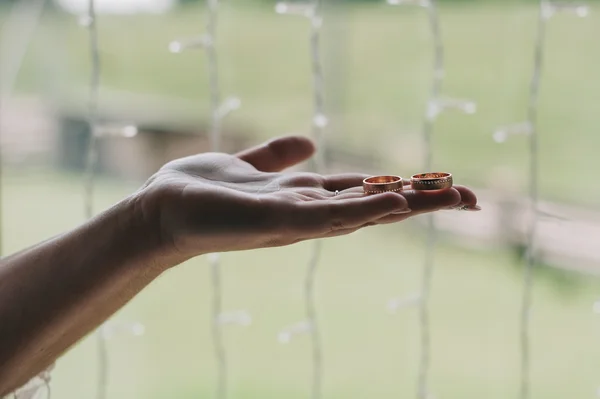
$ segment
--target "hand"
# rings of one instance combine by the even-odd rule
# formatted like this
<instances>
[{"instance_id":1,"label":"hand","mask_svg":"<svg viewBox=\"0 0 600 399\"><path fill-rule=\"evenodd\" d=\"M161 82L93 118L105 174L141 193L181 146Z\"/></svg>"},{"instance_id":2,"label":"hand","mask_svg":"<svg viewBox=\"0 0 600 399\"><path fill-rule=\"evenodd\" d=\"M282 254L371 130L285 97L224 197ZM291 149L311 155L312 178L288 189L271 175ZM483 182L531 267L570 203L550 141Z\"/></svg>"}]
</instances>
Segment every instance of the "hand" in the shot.
<instances>
[{"instance_id":1,"label":"hand","mask_svg":"<svg viewBox=\"0 0 600 399\"><path fill-rule=\"evenodd\" d=\"M345 235L367 226L402 221L408 217L451 207L460 203L474 205L478 200L470 190L460 186L436 192L416 192L408 189L401 193L393 192L367 196L363 194L362 181L368 175L356 174L321 175L312 173L280 173L286 168L308 159L316 149L307 138L293 136L277 139L235 155L208 153L182 158L167 164L147 182L142 191L145 209L153 214L164 244L185 259L201 254L287 245L304 240Z\"/></svg>"}]
</instances>

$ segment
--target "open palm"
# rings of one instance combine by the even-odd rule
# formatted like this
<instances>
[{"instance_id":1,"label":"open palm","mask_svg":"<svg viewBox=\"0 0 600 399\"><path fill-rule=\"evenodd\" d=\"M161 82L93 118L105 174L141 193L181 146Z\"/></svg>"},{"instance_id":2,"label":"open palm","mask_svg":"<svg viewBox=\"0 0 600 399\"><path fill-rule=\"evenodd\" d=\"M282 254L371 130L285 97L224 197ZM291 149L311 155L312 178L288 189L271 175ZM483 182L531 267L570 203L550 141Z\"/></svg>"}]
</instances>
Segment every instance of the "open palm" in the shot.
<instances>
[{"instance_id":1,"label":"open palm","mask_svg":"<svg viewBox=\"0 0 600 399\"><path fill-rule=\"evenodd\" d=\"M176 160L166 165L148 181L142 191L147 193L146 208L154 210L162 237L178 254L186 258L201 254L286 245L309 239L338 236L351 233L365 226L400 221L417 214L448 208L460 203L475 204L477 200L471 191L463 187L429 193L406 190L402 193L388 193L366 196L362 190L362 181L367 175L354 173L350 174L324 175L303 172L281 173L283 169L308 159L316 149L307 138L293 136L277 139L235 155L216 153L206 153Z\"/></svg>"}]
</instances>

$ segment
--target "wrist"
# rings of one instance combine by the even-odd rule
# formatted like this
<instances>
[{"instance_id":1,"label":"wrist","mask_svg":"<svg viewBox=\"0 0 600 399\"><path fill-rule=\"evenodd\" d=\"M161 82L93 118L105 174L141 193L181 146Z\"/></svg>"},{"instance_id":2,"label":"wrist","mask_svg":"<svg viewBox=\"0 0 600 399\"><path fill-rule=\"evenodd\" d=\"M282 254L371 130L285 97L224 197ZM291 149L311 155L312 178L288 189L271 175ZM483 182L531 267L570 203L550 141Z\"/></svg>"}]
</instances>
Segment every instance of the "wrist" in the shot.
<instances>
[{"instance_id":1,"label":"wrist","mask_svg":"<svg viewBox=\"0 0 600 399\"><path fill-rule=\"evenodd\" d=\"M142 263L152 270L159 273L181 262L171 248L161 232L159 210L149 206L145 200L143 192L138 192L124 199L107 212L114 213L113 222L115 226L115 245L128 253L124 254L137 263Z\"/></svg>"}]
</instances>

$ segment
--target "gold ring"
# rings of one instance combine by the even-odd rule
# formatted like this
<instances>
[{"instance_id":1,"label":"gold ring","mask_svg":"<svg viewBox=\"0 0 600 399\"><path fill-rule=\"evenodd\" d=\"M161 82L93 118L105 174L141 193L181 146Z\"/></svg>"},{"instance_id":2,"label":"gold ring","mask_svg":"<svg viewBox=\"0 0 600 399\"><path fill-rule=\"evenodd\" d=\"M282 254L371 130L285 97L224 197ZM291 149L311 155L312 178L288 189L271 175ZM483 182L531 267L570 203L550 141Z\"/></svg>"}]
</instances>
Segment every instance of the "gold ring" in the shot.
<instances>
[{"instance_id":1,"label":"gold ring","mask_svg":"<svg viewBox=\"0 0 600 399\"><path fill-rule=\"evenodd\" d=\"M434 172L432 173L424 173L413 175L411 178L411 183L412 189L417 190L425 191L434 190L439 190L451 188L453 185L453 179L452 174L443 172Z\"/></svg>"},{"instance_id":2,"label":"gold ring","mask_svg":"<svg viewBox=\"0 0 600 399\"><path fill-rule=\"evenodd\" d=\"M403 180L400 176L388 175L384 175L380 176L375 176L369 177L363 180L363 189L365 194L373 194L386 192L390 191L397 192L403 190Z\"/></svg>"}]
</instances>

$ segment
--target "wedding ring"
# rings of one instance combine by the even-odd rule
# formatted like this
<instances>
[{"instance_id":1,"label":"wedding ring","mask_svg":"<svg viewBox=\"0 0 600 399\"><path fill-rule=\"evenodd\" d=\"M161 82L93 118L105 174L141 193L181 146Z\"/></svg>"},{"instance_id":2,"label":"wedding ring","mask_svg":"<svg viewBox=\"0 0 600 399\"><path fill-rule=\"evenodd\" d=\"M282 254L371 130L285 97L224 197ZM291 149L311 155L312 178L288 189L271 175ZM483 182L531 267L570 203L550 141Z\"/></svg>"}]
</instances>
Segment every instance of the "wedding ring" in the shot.
<instances>
[{"instance_id":1,"label":"wedding ring","mask_svg":"<svg viewBox=\"0 0 600 399\"><path fill-rule=\"evenodd\" d=\"M363 189L365 194L373 194L386 192L390 191L397 192L403 190L403 180L400 176L388 175L384 175L380 176L375 176L369 177L363 180Z\"/></svg>"},{"instance_id":2,"label":"wedding ring","mask_svg":"<svg viewBox=\"0 0 600 399\"><path fill-rule=\"evenodd\" d=\"M435 190L447 189L453 187L453 181L452 174L443 172L434 172L432 173L424 173L413 175L411 178L411 183L412 189L424 191Z\"/></svg>"}]
</instances>

